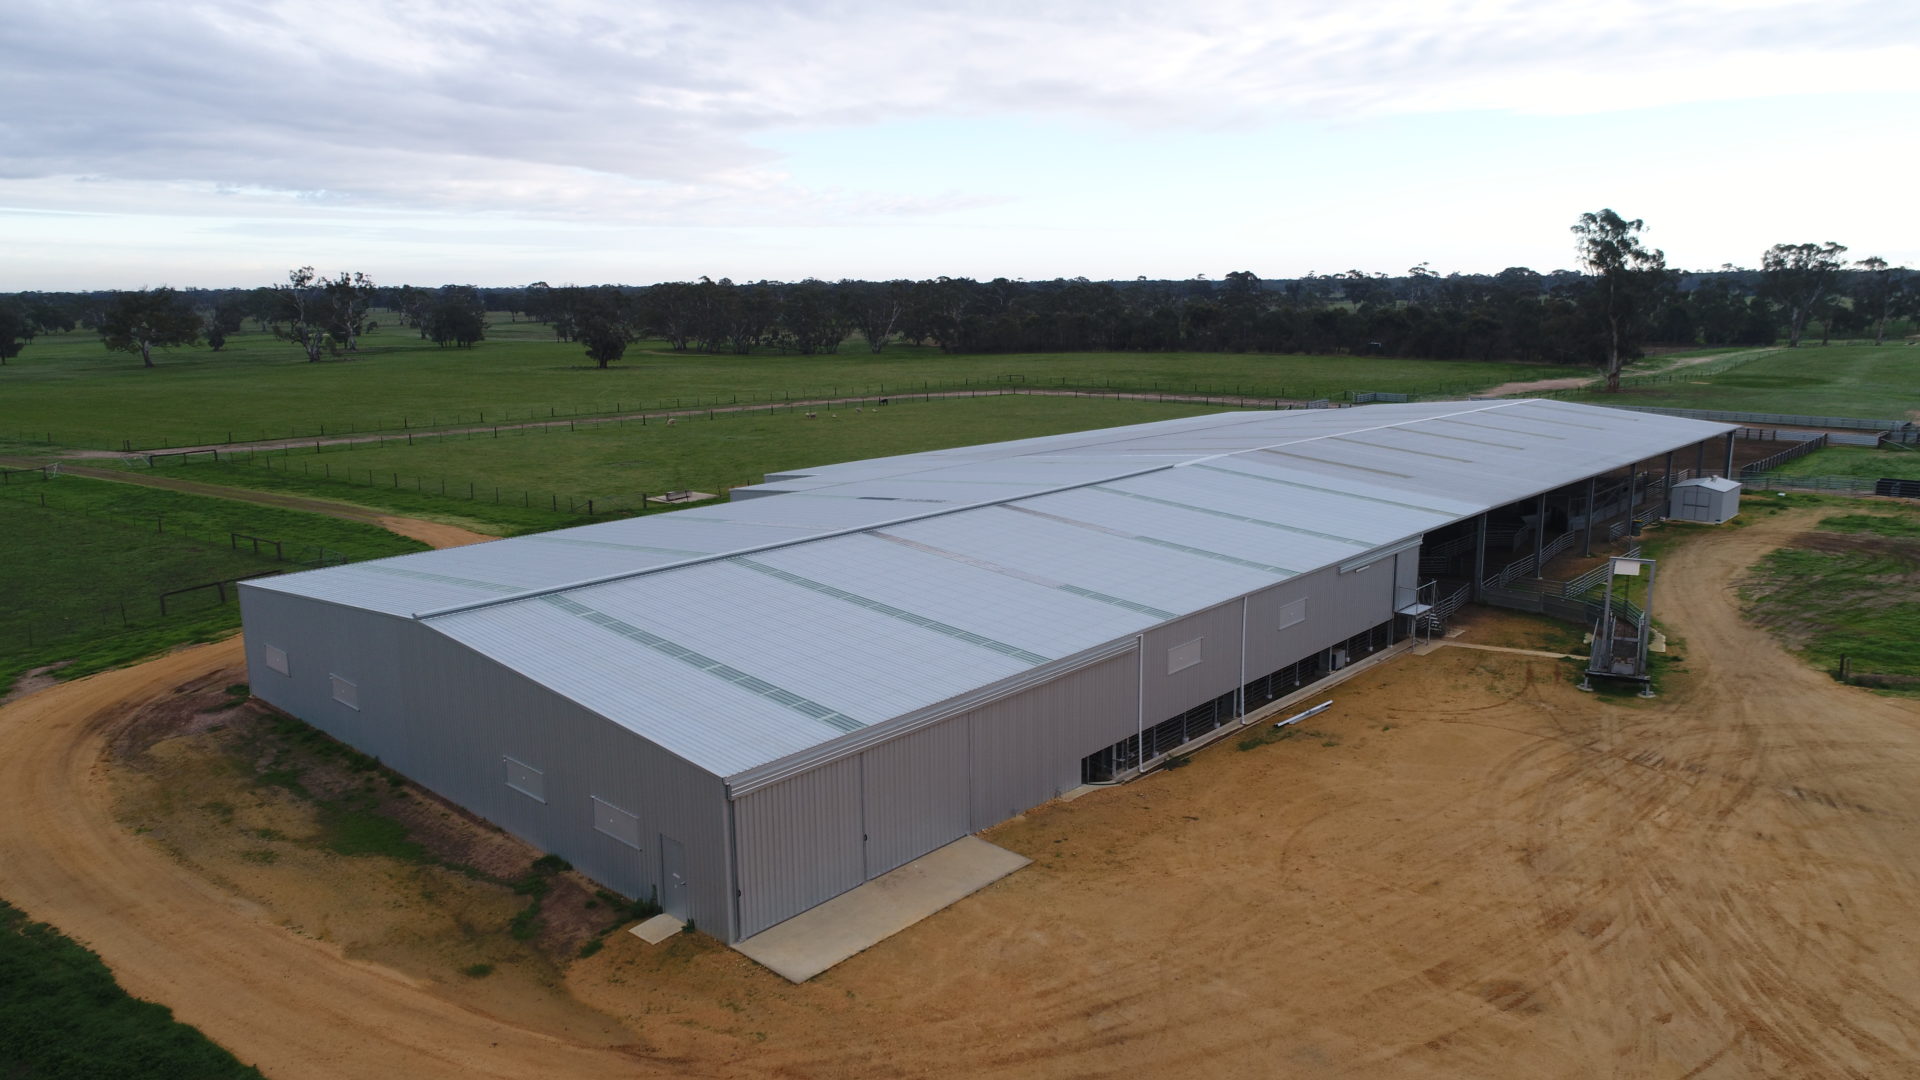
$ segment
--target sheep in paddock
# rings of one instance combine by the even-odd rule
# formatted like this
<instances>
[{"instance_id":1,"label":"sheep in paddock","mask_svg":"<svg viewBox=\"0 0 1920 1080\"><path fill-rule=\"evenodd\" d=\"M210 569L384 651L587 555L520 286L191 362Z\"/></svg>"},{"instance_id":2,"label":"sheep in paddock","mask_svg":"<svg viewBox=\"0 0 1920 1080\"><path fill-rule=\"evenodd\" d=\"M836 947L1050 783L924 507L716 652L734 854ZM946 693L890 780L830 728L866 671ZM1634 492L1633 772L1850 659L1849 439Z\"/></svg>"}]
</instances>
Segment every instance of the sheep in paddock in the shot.
<instances>
[{"instance_id":1,"label":"sheep in paddock","mask_svg":"<svg viewBox=\"0 0 1920 1080\"><path fill-rule=\"evenodd\" d=\"M817 413L811 411L804 414L806 419L811 420L817 419Z\"/></svg>"}]
</instances>

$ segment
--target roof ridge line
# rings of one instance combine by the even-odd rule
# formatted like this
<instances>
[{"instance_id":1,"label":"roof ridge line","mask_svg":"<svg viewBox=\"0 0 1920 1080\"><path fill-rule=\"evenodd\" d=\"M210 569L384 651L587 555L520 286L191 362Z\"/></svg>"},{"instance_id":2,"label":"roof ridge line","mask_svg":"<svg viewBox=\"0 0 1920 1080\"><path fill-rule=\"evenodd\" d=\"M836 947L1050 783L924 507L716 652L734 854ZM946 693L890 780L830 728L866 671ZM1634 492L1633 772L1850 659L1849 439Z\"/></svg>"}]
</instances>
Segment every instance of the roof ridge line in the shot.
<instances>
[{"instance_id":1,"label":"roof ridge line","mask_svg":"<svg viewBox=\"0 0 1920 1080\"><path fill-rule=\"evenodd\" d=\"M1446 419L1461 415L1477 414L1496 408L1533 402L1541 399L1511 399L1494 402L1478 403L1481 407L1367 427L1339 431L1268 444L1263 446L1225 452L1178 463L1170 467L1178 468L1204 464L1218 460L1286 446L1293 446L1315 441L1401 427L1407 425Z\"/></svg>"},{"instance_id":2,"label":"roof ridge line","mask_svg":"<svg viewBox=\"0 0 1920 1080\"><path fill-rule=\"evenodd\" d=\"M1097 478L960 505L796 537L644 567L492 597L482 598L412 613L413 620L425 620L579 589L801 544L867 532L934 518L1097 485L1258 451L1336 436L1391 428L1415 421L1401 421L1321 435L1119 472ZM1518 404L1530 399L1519 399L1428 417L1421 417L1421 421L1481 412L1489 408Z\"/></svg>"}]
</instances>

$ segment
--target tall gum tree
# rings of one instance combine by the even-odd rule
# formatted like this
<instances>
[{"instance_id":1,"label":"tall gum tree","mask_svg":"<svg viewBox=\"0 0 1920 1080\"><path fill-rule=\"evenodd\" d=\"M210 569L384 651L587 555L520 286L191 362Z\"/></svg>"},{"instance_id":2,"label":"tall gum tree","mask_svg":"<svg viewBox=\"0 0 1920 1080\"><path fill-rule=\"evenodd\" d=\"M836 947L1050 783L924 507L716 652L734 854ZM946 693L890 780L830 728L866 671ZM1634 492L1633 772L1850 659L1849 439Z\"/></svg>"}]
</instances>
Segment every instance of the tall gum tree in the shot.
<instances>
[{"instance_id":1,"label":"tall gum tree","mask_svg":"<svg viewBox=\"0 0 1920 1080\"><path fill-rule=\"evenodd\" d=\"M1762 262L1762 294L1768 299L1780 304L1788 316L1789 347L1798 347L1808 318L1835 287L1836 274L1844 264L1840 257L1848 248L1830 241L1825 243L1776 244L1765 253Z\"/></svg>"},{"instance_id":2,"label":"tall gum tree","mask_svg":"<svg viewBox=\"0 0 1920 1080\"><path fill-rule=\"evenodd\" d=\"M198 343L202 321L191 303L174 289L163 286L154 289L116 292L108 301L101 317L98 331L107 349L139 354L146 368L155 367L152 350Z\"/></svg>"},{"instance_id":3,"label":"tall gum tree","mask_svg":"<svg viewBox=\"0 0 1920 1080\"><path fill-rule=\"evenodd\" d=\"M1872 327L1875 346L1884 344L1886 327L1890 319L1898 313L1903 271L1879 256L1871 256L1855 263L1862 273L1855 290L1855 310Z\"/></svg>"},{"instance_id":4,"label":"tall gum tree","mask_svg":"<svg viewBox=\"0 0 1920 1080\"><path fill-rule=\"evenodd\" d=\"M1612 209L1583 213L1572 229L1582 265L1594 276L1595 301L1607 330L1605 370L1607 392L1619 392L1622 364L1638 355L1638 344L1661 295L1670 286L1663 251L1646 247L1639 238L1647 230L1643 219L1624 219Z\"/></svg>"}]
</instances>

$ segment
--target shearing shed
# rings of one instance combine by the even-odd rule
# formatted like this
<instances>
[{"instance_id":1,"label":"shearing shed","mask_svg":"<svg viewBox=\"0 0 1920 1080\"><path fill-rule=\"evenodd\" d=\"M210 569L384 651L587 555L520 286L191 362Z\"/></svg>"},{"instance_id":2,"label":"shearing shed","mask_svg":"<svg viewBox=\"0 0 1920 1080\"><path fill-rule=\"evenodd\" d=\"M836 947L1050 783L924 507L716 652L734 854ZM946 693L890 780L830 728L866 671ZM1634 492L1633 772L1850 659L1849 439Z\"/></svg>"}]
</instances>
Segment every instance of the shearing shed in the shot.
<instances>
[{"instance_id":1,"label":"shearing shed","mask_svg":"<svg viewBox=\"0 0 1920 1080\"><path fill-rule=\"evenodd\" d=\"M1292 700L1347 664L1397 648L1517 565L1665 501L1678 451L1700 471L1733 429L1725 424L1549 401L1505 400L1221 414L776 473L720 504L252 581L240 587L253 692L612 887L735 943L941 846L1089 783L1123 780Z\"/></svg>"}]
</instances>

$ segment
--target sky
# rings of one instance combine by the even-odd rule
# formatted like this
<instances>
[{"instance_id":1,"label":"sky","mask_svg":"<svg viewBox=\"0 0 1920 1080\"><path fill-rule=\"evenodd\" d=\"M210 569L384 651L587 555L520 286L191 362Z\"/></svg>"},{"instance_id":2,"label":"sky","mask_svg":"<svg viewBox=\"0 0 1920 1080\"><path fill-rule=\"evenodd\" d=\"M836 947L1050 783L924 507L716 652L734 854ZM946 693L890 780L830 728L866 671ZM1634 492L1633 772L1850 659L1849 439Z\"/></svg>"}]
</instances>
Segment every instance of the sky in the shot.
<instances>
[{"instance_id":1,"label":"sky","mask_svg":"<svg viewBox=\"0 0 1920 1080\"><path fill-rule=\"evenodd\" d=\"M1835 241L1903 265L1920 265L1920 215L1910 194L1920 167L1920 5L1907 0L1348 0L1136 0L987 2L468 0L103 0L4 0L0 31L0 290L252 286L283 280L291 267L363 271L382 284L644 283L697 278L1218 278L1241 269L1272 279L1356 269L1397 274L1422 261L1439 273L1573 267L1572 222L1604 206L1642 220L1672 267L1754 266L1773 242Z\"/></svg>"}]
</instances>

